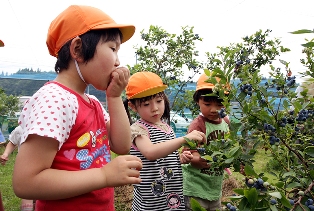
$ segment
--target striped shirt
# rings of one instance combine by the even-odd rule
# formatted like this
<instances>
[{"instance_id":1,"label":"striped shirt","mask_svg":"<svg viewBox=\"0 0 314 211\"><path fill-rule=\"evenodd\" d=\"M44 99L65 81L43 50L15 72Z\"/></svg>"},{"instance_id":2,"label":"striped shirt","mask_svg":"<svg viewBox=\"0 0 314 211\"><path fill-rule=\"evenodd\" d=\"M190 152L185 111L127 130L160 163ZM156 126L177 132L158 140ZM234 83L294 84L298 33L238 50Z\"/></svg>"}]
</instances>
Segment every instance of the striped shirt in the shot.
<instances>
[{"instance_id":1,"label":"striped shirt","mask_svg":"<svg viewBox=\"0 0 314 211\"><path fill-rule=\"evenodd\" d=\"M140 172L140 176L143 181L139 184L134 184L134 197L132 205L132 210L135 211L153 210L157 211L176 210L185 210L183 191L183 182L182 171L178 151L176 150L166 157L151 161L145 158L133 143L129 154L139 157L142 161L143 167ZM140 125L141 128L146 128L150 139L153 144L170 140L175 138L175 135L170 126L164 123L166 127L161 127L168 129L164 130L157 126L146 122L142 120L138 120L135 124Z\"/></svg>"}]
</instances>

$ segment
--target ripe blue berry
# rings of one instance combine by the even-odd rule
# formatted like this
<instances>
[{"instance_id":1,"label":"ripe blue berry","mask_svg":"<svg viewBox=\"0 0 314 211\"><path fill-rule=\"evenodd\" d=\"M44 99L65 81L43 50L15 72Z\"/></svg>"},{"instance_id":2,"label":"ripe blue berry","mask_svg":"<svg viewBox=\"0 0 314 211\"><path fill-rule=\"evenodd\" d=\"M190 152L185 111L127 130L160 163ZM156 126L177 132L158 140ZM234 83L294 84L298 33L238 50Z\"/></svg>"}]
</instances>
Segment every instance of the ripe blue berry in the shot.
<instances>
[{"instance_id":1,"label":"ripe blue berry","mask_svg":"<svg viewBox=\"0 0 314 211\"><path fill-rule=\"evenodd\" d=\"M274 205L278 203L277 202L275 199L271 199L270 202L273 206Z\"/></svg>"}]
</instances>

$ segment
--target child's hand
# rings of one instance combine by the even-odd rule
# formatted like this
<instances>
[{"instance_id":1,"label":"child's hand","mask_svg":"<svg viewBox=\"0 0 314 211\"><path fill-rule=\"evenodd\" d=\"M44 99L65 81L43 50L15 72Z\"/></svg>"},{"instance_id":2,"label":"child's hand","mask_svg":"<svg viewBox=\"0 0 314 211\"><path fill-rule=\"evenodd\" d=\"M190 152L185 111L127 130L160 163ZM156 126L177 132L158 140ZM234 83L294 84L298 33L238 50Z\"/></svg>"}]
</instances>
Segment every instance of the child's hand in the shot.
<instances>
[{"instance_id":1,"label":"child's hand","mask_svg":"<svg viewBox=\"0 0 314 211\"><path fill-rule=\"evenodd\" d=\"M204 143L206 142L206 138L204 133L196 130L194 130L191 132L184 136L187 138L191 140L194 140L198 142L199 143Z\"/></svg>"},{"instance_id":2,"label":"child's hand","mask_svg":"<svg viewBox=\"0 0 314 211\"><path fill-rule=\"evenodd\" d=\"M204 169L210 168L210 164L206 161L208 160L203 159L197 151L193 152L193 159L191 161L191 165L195 168L199 169L203 169L206 168Z\"/></svg>"},{"instance_id":3,"label":"child's hand","mask_svg":"<svg viewBox=\"0 0 314 211\"><path fill-rule=\"evenodd\" d=\"M4 154L0 156L0 161L1 165L5 165L8 160L8 155Z\"/></svg>"},{"instance_id":4,"label":"child's hand","mask_svg":"<svg viewBox=\"0 0 314 211\"><path fill-rule=\"evenodd\" d=\"M125 67L119 67L111 73L111 80L107 88L106 93L108 97L120 97L128 82L130 75L130 70Z\"/></svg>"},{"instance_id":5,"label":"child's hand","mask_svg":"<svg viewBox=\"0 0 314 211\"><path fill-rule=\"evenodd\" d=\"M119 155L119 156L113 159L103 167L102 166L102 171L104 175L106 188L107 187L113 187L120 186L128 184L136 184L141 182L139 169L140 171L142 168L142 162L138 157L130 155Z\"/></svg>"},{"instance_id":6,"label":"child's hand","mask_svg":"<svg viewBox=\"0 0 314 211\"><path fill-rule=\"evenodd\" d=\"M240 167L240 173L245 176L246 176L244 168L245 168L245 164L242 164L241 162Z\"/></svg>"},{"instance_id":7,"label":"child's hand","mask_svg":"<svg viewBox=\"0 0 314 211\"><path fill-rule=\"evenodd\" d=\"M187 150L185 151L183 151L180 155L180 163L182 164L186 164L190 163L193 158L193 156L191 152Z\"/></svg>"}]
</instances>

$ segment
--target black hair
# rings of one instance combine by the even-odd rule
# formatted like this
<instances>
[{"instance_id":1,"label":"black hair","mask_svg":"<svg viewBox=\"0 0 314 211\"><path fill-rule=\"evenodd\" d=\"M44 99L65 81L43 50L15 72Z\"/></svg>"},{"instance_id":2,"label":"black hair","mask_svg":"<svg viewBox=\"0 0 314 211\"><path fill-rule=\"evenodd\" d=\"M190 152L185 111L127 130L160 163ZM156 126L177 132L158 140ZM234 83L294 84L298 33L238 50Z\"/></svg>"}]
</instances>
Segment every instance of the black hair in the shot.
<instances>
[{"instance_id":1,"label":"black hair","mask_svg":"<svg viewBox=\"0 0 314 211\"><path fill-rule=\"evenodd\" d=\"M210 94L214 94L213 93L212 89L201 89L197 91L193 94L193 99L195 103L198 103L200 99L202 99L206 102L213 102L222 103L223 101L223 99L222 99L217 96L210 95ZM203 96L205 95L209 95L210 96Z\"/></svg>"},{"instance_id":2,"label":"black hair","mask_svg":"<svg viewBox=\"0 0 314 211\"><path fill-rule=\"evenodd\" d=\"M93 58L96 50L96 47L100 40L103 42L114 41L116 41L119 37L121 42L122 40L122 34L120 30L116 28L111 28L113 29L92 30L85 33L79 36L80 37L82 42L82 46L81 55L86 63ZM63 45L61 49L59 50L57 60L55 66L55 70L58 74L61 70L65 69L68 69L69 63L72 58L71 57L70 51L70 47L72 39L71 39Z\"/></svg>"},{"instance_id":3,"label":"black hair","mask_svg":"<svg viewBox=\"0 0 314 211\"><path fill-rule=\"evenodd\" d=\"M165 109L163 114L161 118L164 121L168 123L166 124L170 124L170 103L168 98L164 91L163 91L156 94L141 98L127 99L125 99L123 103L129 119L130 125L133 124L132 118L129 109L128 102L130 102L135 106L139 106L144 102L152 99L156 97L162 97L164 101L165 105Z\"/></svg>"}]
</instances>

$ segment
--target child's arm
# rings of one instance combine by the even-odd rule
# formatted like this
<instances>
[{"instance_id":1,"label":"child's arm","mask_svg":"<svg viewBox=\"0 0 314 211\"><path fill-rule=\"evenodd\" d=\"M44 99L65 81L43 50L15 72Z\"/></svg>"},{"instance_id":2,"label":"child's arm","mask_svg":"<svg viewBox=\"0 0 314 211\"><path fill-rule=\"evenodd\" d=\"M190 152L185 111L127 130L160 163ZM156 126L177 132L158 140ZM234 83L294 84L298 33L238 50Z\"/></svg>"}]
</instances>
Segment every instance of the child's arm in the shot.
<instances>
[{"instance_id":1,"label":"child's arm","mask_svg":"<svg viewBox=\"0 0 314 211\"><path fill-rule=\"evenodd\" d=\"M182 144L186 142L184 138L182 137L177 138L167 141L154 144L151 141L146 135L140 135L142 136L137 136L134 141L135 141L136 146L143 155L149 160L154 160L165 157L171 153L178 149L182 146ZM204 142L205 140L205 134L201 132L197 131L192 131L192 132L184 136L187 138L200 142Z\"/></svg>"},{"instance_id":2,"label":"child's arm","mask_svg":"<svg viewBox=\"0 0 314 211\"><path fill-rule=\"evenodd\" d=\"M64 199L80 195L106 187L110 187L119 186L127 184L135 184L141 182L139 170L143 167L140 159L132 155L119 156L101 168L93 168L85 170L74 171L60 170L51 168L52 163L57 152L59 144L55 139L36 135L29 135L26 141L21 145L16 158L13 175L13 186L15 194L20 198L33 199L40 199L49 200Z\"/></svg>"},{"instance_id":3,"label":"child's arm","mask_svg":"<svg viewBox=\"0 0 314 211\"><path fill-rule=\"evenodd\" d=\"M108 109L110 117L110 121L107 125L108 130L109 134L110 146L112 151L118 154L126 154L129 152L131 145L131 134L129 120L122 101L121 94L128 82L129 76L129 70L124 67L120 67L115 70L112 74L111 82L108 87L106 92L107 96Z\"/></svg>"},{"instance_id":4,"label":"child's arm","mask_svg":"<svg viewBox=\"0 0 314 211\"><path fill-rule=\"evenodd\" d=\"M14 145L10 140L6 146L4 153L0 156L0 161L2 165L5 165L8 160L9 155L13 152L16 147L16 145Z\"/></svg>"}]
</instances>

